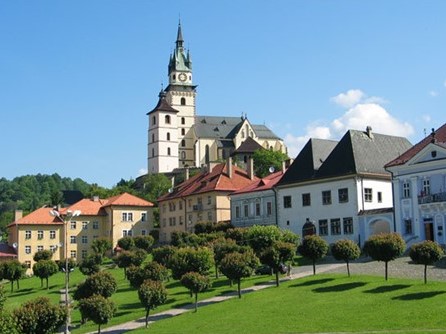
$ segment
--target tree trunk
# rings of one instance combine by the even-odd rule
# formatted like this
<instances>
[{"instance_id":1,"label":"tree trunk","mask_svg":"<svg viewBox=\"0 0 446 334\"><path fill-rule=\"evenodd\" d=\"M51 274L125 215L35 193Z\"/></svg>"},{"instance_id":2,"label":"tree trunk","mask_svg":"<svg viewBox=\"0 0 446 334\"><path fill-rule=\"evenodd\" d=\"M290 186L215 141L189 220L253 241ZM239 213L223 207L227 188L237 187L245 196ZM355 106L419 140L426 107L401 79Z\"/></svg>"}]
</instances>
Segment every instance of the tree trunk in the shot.
<instances>
[{"instance_id":1,"label":"tree trunk","mask_svg":"<svg viewBox=\"0 0 446 334\"><path fill-rule=\"evenodd\" d=\"M347 267L348 277L350 277L350 270L349 265L349 261L348 260L346 261Z\"/></svg>"},{"instance_id":2,"label":"tree trunk","mask_svg":"<svg viewBox=\"0 0 446 334\"><path fill-rule=\"evenodd\" d=\"M195 293L195 312L197 312L198 307L197 302L198 304L198 293Z\"/></svg>"},{"instance_id":3,"label":"tree trunk","mask_svg":"<svg viewBox=\"0 0 446 334\"><path fill-rule=\"evenodd\" d=\"M241 280L239 279L237 280L238 292L238 297L241 298Z\"/></svg>"},{"instance_id":4,"label":"tree trunk","mask_svg":"<svg viewBox=\"0 0 446 334\"><path fill-rule=\"evenodd\" d=\"M427 265L425 265L424 268L424 282L426 285L427 281Z\"/></svg>"},{"instance_id":5,"label":"tree trunk","mask_svg":"<svg viewBox=\"0 0 446 334\"><path fill-rule=\"evenodd\" d=\"M41 288L43 288L43 278L40 279L41 283Z\"/></svg>"},{"instance_id":6,"label":"tree trunk","mask_svg":"<svg viewBox=\"0 0 446 334\"><path fill-rule=\"evenodd\" d=\"M276 278L276 287L280 286L279 285L279 272L277 269L275 274Z\"/></svg>"},{"instance_id":7,"label":"tree trunk","mask_svg":"<svg viewBox=\"0 0 446 334\"><path fill-rule=\"evenodd\" d=\"M388 261L385 261L385 279L387 282L388 278Z\"/></svg>"},{"instance_id":8,"label":"tree trunk","mask_svg":"<svg viewBox=\"0 0 446 334\"><path fill-rule=\"evenodd\" d=\"M98 334L102 333L101 332L101 324L99 324L98 327Z\"/></svg>"},{"instance_id":9,"label":"tree trunk","mask_svg":"<svg viewBox=\"0 0 446 334\"><path fill-rule=\"evenodd\" d=\"M46 285L47 291L49 288L49 280L50 279L46 278Z\"/></svg>"},{"instance_id":10,"label":"tree trunk","mask_svg":"<svg viewBox=\"0 0 446 334\"><path fill-rule=\"evenodd\" d=\"M216 263L215 266L215 276L217 280L219 277L218 268Z\"/></svg>"},{"instance_id":11,"label":"tree trunk","mask_svg":"<svg viewBox=\"0 0 446 334\"><path fill-rule=\"evenodd\" d=\"M19 284L19 279L17 279L16 283L17 281L17 289L19 290L20 289Z\"/></svg>"},{"instance_id":12,"label":"tree trunk","mask_svg":"<svg viewBox=\"0 0 446 334\"><path fill-rule=\"evenodd\" d=\"M148 326L148 321L150 309L147 308L146 310L145 325L146 329Z\"/></svg>"},{"instance_id":13,"label":"tree trunk","mask_svg":"<svg viewBox=\"0 0 446 334\"><path fill-rule=\"evenodd\" d=\"M12 279L10 283L11 283L11 294L13 292L14 284L13 286L14 282Z\"/></svg>"},{"instance_id":14,"label":"tree trunk","mask_svg":"<svg viewBox=\"0 0 446 334\"><path fill-rule=\"evenodd\" d=\"M313 275L316 275L316 262L313 258Z\"/></svg>"}]
</instances>

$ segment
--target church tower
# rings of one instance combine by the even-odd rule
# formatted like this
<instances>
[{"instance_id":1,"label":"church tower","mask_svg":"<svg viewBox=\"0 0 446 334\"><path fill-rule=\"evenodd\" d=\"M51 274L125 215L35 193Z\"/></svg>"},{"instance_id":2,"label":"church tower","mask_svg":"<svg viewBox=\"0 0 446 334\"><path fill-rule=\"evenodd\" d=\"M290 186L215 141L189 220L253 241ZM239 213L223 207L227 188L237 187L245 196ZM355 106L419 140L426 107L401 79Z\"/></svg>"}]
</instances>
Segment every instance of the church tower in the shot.
<instances>
[{"instance_id":1,"label":"church tower","mask_svg":"<svg viewBox=\"0 0 446 334\"><path fill-rule=\"evenodd\" d=\"M175 48L169 59L168 72L168 86L159 95L159 101L156 107L147 114L149 118L148 141L148 174L171 172L174 168L194 166L194 142L192 130L195 120L196 109L195 106L196 86L192 84L192 64L190 52L185 50L182 32L181 23L179 23Z\"/></svg>"}]
</instances>

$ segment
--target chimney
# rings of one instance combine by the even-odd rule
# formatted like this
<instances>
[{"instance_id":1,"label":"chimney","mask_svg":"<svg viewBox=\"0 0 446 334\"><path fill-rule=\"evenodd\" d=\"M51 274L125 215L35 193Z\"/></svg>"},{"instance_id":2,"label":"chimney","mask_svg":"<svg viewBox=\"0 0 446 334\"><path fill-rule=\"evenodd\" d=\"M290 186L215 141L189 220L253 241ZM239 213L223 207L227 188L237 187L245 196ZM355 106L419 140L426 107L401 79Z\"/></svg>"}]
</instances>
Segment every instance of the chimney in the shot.
<instances>
[{"instance_id":1,"label":"chimney","mask_svg":"<svg viewBox=\"0 0 446 334\"><path fill-rule=\"evenodd\" d=\"M228 157L226 165L226 171L229 178L232 178L233 171L232 158L233 157Z\"/></svg>"},{"instance_id":2,"label":"chimney","mask_svg":"<svg viewBox=\"0 0 446 334\"><path fill-rule=\"evenodd\" d=\"M371 139L373 139L372 128L371 126L367 126L366 129L367 136Z\"/></svg>"},{"instance_id":3,"label":"chimney","mask_svg":"<svg viewBox=\"0 0 446 334\"><path fill-rule=\"evenodd\" d=\"M187 166L185 169L185 181L187 181L188 180L190 176L189 172L189 168Z\"/></svg>"},{"instance_id":4,"label":"chimney","mask_svg":"<svg viewBox=\"0 0 446 334\"><path fill-rule=\"evenodd\" d=\"M286 170L287 166L286 167L287 163L284 159L284 161L282 161L282 174L284 174Z\"/></svg>"},{"instance_id":5,"label":"chimney","mask_svg":"<svg viewBox=\"0 0 446 334\"><path fill-rule=\"evenodd\" d=\"M211 173L214 168L218 163L217 163L214 161L210 162L208 164L208 172Z\"/></svg>"},{"instance_id":6,"label":"chimney","mask_svg":"<svg viewBox=\"0 0 446 334\"><path fill-rule=\"evenodd\" d=\"M247 168L247 172L248 176L252 181L254 177L254 164L252 156L251 155L248 159Z\"/></svg>"},{"instance_id":7,"label":"chimney","mask_svg":"<svg viewBox=\"0 0 446 334\"><path fill-rule=\"evenodd\" d=\"M93 195L93 201L95 202L99 202L99 196L95 195L94 197Z\"/></svg>"},{"instance_id":8,"label":"chimney","mask_svg":"<svg viewBox=\"0 0 446 334\"><path fill-rule=\"evenodd\" d=\"M15 221L16 221L22 218L23 216L23 211L21 210L15 210L15 219L14 217Z\"/></svg>"}]
</instances>

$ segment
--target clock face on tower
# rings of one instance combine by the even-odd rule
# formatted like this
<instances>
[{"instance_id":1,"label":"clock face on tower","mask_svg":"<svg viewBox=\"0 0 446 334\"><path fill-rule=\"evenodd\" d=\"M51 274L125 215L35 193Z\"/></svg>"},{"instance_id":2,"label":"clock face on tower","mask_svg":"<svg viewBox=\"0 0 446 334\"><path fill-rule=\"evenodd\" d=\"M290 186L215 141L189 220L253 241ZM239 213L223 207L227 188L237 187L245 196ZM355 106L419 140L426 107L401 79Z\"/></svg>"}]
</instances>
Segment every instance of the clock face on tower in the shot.
<instances>
[{"instance_id":1,"label":"clock face on tower","mask_svg":"<svg viewBox=\"0 0 446 334\"><path fill-rule=\"evenodd\" d=\"M182 82L186 81L187 77L185 73L180 73L178 77L181 82Z\"/></svg>"}]
</instances>

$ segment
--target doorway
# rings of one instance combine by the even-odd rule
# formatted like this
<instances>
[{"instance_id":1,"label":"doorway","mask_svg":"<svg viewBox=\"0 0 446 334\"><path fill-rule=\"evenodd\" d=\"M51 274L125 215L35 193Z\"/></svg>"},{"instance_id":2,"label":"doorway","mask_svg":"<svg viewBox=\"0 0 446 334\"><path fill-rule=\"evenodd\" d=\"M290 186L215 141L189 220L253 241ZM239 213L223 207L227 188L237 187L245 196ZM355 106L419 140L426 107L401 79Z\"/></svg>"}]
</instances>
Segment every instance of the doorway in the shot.
<instances>
[{"instance_id":1,"label":"doorway","mask_svg":"<svg viewBox=\"0 0 446 334\"><path fill-rule=\"evenodd\" d=\"M428 240L434 241L434 237L433 224L432 222L425 222L424 226L425 228L425 239Z\"/></svg>"}]
</instances>

